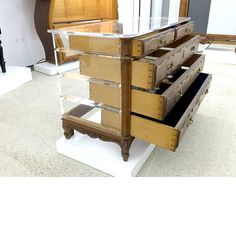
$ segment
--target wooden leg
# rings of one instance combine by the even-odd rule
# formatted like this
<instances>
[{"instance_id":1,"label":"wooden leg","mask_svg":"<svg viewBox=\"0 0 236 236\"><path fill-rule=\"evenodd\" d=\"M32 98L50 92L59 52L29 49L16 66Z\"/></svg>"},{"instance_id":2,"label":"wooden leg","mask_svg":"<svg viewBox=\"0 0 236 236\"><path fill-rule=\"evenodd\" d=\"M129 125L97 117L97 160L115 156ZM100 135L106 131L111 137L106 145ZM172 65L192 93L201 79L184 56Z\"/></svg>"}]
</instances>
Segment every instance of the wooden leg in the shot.
<instances>
[{"instance_id":1,"label":"wooden leg","mask_svg":"<svg viewBox=\"0 0 236 236\"><path fill-rule=\"evenodd\" d=\"M120 145L121 147L121 153L124 161L127 162L129 157L129 151L132 143L134 139L135 138L131 137L127 139L123 139L125 140L121 141Z\"/></svg>"},{"instance_id":2,"label":"wooden leg","mask_svg":"<svg viewBox=\"0 0 236 236\"><path fill-rule=\"evenodd\" d=\"M66 139L70 139L74 134L74 129L70 126L67 124L66 124L63 122L64 135Z\"/></svg>"}]
</instances>

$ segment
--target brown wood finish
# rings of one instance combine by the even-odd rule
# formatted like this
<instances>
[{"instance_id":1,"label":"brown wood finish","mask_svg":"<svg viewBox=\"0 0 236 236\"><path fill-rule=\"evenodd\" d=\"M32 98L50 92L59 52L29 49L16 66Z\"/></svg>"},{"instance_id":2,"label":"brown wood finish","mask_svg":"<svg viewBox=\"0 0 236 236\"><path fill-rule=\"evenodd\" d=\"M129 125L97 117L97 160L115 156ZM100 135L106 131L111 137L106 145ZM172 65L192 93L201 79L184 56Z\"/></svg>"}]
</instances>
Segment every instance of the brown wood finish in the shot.
<instances>
[{"instance_id":1,"label":"brown wood finish","mask_svg":"<svg viewBox=\"0 0 236 236\"><path fill-rule=\"evenodd\" d=\"M43 45L45 52L46 57L46 61L55 64L54 51L52 37L47 31L48 29L52 29L60 27L65 27L76 21L79 25L81 21L102 20L110 20L118 18L118 5L117 0L52 0L36 0L35 11L35 15L34 17L36 30ZM78 59L78 55L68 56L64 53L60 53L58 56L58 60L59 64L63 64L64 62ZM57 42L57 47L63 46L63 42L58 37Z\"/></svg>"},{"instance_id":2,"label":"brown wood finish","mask_svg":"<svg viewBox=\"0 0 236 236\"><path fill-rule=\"evenodd\" d=\"M135 68L133 64L132 49L132 40L120 39L116 45L119 49L119 56L115 59L107 56L108 52L105 52L106 57L102 57L95 55L91 55L81 56L81 70L88 76L94 77L90 82L90 98L98 103L103 103L101 114L101 124L97 124L71 115L70 113L63 116L63 126L66 138L70 138L74 133L74 129L93 138L98 138L104 141L111 141L120 145L124 162L128 160L130 146L134 138L139 138L173 151L177 148L179 141L190 122L194 113L197 109L209 86L210 78L206 78L206 83L196 92L192 86L200 78L196 78L203 66L204 62L204 57L199 55L194 55L197 51L199 40L199 36L186 36L170 44L167 48L161 49L145 58L138 61L148 60L153 61L151 58L156 56L161 61L166 61L162 57L171 52L173 53L170 60L177 65L176 70L172 70L171 74L178 73L177 68L184 67L178 70L184 72L178 76L168 77L164 76L160 83L168 87L159 94L154 94L149 91L141 90L131 86L133 82ZM183 114L179 118L177 109L184 97L188 96L193 93L193 97L188 107L184 108ZM140 84L148 84L152 83L151 89L155 86L155 78L145 77L143 73L140 79ZM120 108L120 112L113 112L111 107L107 110L105 105L109 105L113 107ZM176 125L173 125L167 121L172 115L176 121ZM160 72L155 69L150 72L158 77ZM95 46L88 48L91 53ZM142 73L142 69L138 71L137 76ZM200 79L206 75L201 74ZM148 80L145 83L141 80ZM156 120L163 119L163 122ZM109 70L105 68L109 66ZM158 62L158 59L153 60ZM170 65L167 62L166 66ZM98 46L97 50L100 50ZM154 62L149 64L155 64Z\"/></svg>"},{"instance_id":3,"label":"brown wood finish","mask_svg":"<svg viewBox=\"0 0 236 236\"><path fill-rule=\"evenodd\" d=\"M137 138L139 138L160 146L171 151L175 151L178 146L179 142L183 136L187 128L191 123L194 115L199 107L200 104L207 92L209 88L211 80L211 76L208 77L197 92L195 92L195 96L192 100L183 114L180 119L176 121L177 124L173 126L168 124L162 123L157 122L159 121L152 120L148 118L139 116L133 114L131 117L131 135Z\"/></svg>"}]
</instances>

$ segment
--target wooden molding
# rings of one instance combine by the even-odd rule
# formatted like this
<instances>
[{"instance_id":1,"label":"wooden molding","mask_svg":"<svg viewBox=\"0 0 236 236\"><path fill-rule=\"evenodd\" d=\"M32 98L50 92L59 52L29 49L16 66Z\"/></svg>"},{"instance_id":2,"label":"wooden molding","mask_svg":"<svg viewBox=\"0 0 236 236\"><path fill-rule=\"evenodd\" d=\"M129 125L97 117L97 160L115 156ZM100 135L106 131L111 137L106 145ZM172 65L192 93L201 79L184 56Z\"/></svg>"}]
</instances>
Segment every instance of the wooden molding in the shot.
<instances>
[{"instance_id":1,"label":"wooden molding","mask_svg":"<svg viewBox=\"0 0 236 236\"><path fill-rule=\"evenodd\" d=\"M208 34L200 34L202 39L201 42L204 43L208 42L213 40L215 42L213 43L226 44L235 44L235 42L229 42L232 40L236 40L236 35L232 35ZM180 6L179 13L179 17L188 17L189 4L189 0L180 0Z\"/></svg>"}]
</instances>

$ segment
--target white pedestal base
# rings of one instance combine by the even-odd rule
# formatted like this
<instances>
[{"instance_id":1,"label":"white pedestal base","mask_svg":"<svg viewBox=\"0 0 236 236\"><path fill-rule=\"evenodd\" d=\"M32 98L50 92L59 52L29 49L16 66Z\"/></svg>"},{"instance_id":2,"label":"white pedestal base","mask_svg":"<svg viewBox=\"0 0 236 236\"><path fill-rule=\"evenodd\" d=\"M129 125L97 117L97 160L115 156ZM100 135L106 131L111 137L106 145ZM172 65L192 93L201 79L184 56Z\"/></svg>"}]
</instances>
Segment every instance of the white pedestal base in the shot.
<instances>
[{"instance_id":1,"label":"white pedestal base","mask_svg":"<svg viewBox=\"0 0 236 236\"><path fill-rule=\"evenodd\" d=\"M6 93L11 91L20 86L31 81L32 81L32 74L30 69L28 68L23 67L7 66L6 68L7 72L6 73L2 73L0 69L0 95L6 94Z\"/></svg>"},{"instance_id":2,"label":"white pedestal base","mask_svg":"<svg viewBox=\"0 0 236 236\"><path fill-rule=\"evenodd\" d=\"M136 176L156 146L137 139L135 139L131 147L130 152L130 156L128 162L124 162L121 155L121 150L118 144L108 142L104 142L97 139L91 139L86 135L82 135L76 132L75 134L71 139L67 140L63 137L56 142L57 152L68 157L90 166L94 168L104 172L110 175L118 177L132 177Z\"/></svg>"},{"instance_id":3,"label":"white pedestal base","mask_svg":"<svg viewBox=\"0 0 236 236\"><path fill-rule=\"evenodd\" d=\"M34 66L34 70L38 72L40 72L49 75L56 75L57 73L57 66L53 64L51 64L47 62L39 64L38 64ZM59 72L62 73L76 69L79 69L79 65L80 67L79 61L74 61L72 62L66 63L62 65L58 66Z\"/></svg>"}]
</instances>

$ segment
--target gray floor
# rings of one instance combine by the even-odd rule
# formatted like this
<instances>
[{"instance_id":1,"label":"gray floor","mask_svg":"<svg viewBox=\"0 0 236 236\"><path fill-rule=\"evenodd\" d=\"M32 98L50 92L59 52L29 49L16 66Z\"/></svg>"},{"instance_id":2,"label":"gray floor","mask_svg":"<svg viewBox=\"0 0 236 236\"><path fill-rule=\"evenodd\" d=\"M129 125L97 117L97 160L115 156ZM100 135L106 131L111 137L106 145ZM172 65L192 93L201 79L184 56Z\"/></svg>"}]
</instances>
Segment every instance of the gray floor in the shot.
<instances>
[{"instance_id":1,"label":"gray floor","mask_svg":"<svg viewBox=\"0 0 236 236\"><path fill-rule=\"evenodd\" d=\"M62 136L57 87L57 82L55 77L48 77L35 71L33 74L33 81L5 95L0 97L0 176L108 176L108 175L56 153L55 141ZM157 148L141 170L138 176L236 176L236 62L234 53L232 47L228 47L227 51L219 50L208 50L209 56L204 70L214 74L211 89L209 94L204 101L195 117L194 122L185 135L176 153Z\"/></svg>"}]
</instances>

